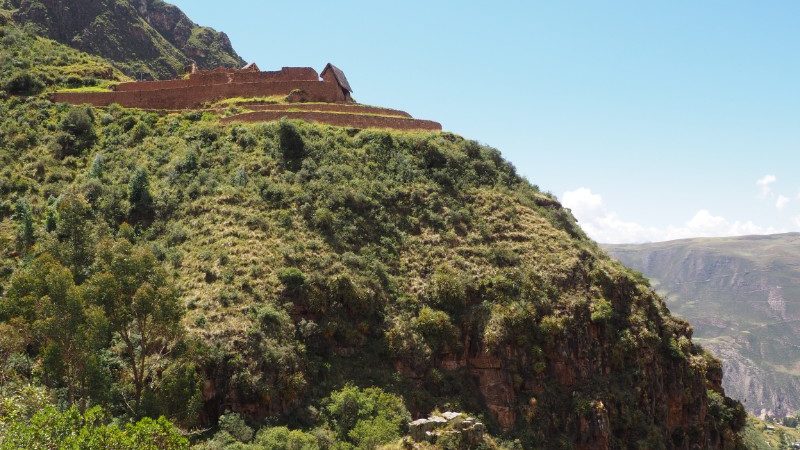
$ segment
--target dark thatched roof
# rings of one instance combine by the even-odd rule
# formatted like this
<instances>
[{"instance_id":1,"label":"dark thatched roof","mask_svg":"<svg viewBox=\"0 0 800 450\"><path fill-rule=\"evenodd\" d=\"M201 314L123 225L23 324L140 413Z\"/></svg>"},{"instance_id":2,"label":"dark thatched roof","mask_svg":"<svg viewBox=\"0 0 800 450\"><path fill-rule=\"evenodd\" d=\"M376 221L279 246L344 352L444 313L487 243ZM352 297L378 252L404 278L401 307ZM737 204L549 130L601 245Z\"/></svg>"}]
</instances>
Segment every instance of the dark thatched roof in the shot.
<instances>
[{"instance_id":1,"label":"dark thatched roof","mask_svg":"<svg viewBox=\"0 0 800 450\"><path fill-rule=\"evenodd\" d=\"M345 75L342 70L330 63L328 63L320 74L323 75L329 70L332 70L335 78L340 86L352 94L353 91Z\"/></svg>"}]
</instances>

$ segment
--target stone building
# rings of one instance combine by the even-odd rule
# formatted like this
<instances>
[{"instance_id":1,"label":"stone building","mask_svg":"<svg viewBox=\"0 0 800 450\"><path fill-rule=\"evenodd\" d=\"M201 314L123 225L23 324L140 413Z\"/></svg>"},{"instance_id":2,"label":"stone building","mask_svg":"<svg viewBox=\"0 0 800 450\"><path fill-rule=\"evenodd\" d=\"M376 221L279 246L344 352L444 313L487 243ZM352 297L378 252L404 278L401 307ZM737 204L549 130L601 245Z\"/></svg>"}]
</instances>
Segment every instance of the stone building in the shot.
<instances>
[{"instance_id":1,"label":"stone building","mask_svg":"<svg viewBox=\"0 0 800 450\"><path fill-rule=\"evenodd\" d=\"M328 63L325 67L320 75L322 79L326 82L336 83L341 90L343 95L348 101L352 101L351 95L353 91L345 75L342 70L330 63Z\"/></svg>"}]
</instances>

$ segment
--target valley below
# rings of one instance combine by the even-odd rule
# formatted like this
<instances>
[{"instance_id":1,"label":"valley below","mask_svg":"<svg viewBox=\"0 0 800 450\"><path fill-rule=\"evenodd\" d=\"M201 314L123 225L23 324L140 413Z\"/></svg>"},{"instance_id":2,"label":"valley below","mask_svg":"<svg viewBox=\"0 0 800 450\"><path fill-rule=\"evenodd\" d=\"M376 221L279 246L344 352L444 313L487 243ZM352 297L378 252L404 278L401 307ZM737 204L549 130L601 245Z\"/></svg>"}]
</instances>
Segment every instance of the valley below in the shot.
<instances>
[{"instance_id":1,"label":"valley below","mask_svg":"<svg viewBox=\"0 0 800 450\"><path fill-rule=\"evenodd\" d=\"M639 245L606 245L606 249L624 264L645 274L665 298L670 311L692 323L695 340L723 361L724 375L723 384L728 394L741 401L748 411L758 416L782 417L796 413L800 406L800 299L800 234L790 233L782 235L692 239Z\"/></svg>"}]
</instances>

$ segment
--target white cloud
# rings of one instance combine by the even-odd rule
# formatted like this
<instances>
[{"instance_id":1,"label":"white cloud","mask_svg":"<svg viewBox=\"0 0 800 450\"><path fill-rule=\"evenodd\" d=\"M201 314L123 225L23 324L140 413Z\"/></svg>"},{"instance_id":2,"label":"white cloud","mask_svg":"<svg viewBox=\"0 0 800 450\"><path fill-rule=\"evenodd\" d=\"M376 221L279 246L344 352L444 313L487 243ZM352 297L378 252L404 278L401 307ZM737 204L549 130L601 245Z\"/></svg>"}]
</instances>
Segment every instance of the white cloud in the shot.
<instances>
[{"instance_id":1,"label":"white cloud","mask_svg":"<svg viewBox=\"0 0 800 450\"><path fill-rule=\"evenodd\" d=\"M629 243L661 241L694 237L712 237L775 233L779 231L771 227L762 227L750 221L730 221L721 216L713 215L708 209L701 209L682 225L670 225L663 227L645 226L636 222L623 220L617 213L608 210L601 195L593 193L590 189L583 187L572 191L565 192L562 197L562 203L571 210L586 233L596 241L604 243ZM796 220L800 227L800 215Z\"/></svg>"},{"instance_id":2,"label":"white cloud","mask_svg":"<svg viewBox=\"0 0 800 450\"><path fill-rule=\"evenodd\" d=\"M765 198L770 194L771 190L771 185L777 181L777 177L773 175L766 175L757 181L756 184L760 189L760 197Z\"/></svg>"},{"instance_id":3,"label":"white cloud","mask_svg":"<svg viewBox=\"0 0 800 450\"><path fill-rule=\"evenodd\" d=\"M776 201L775 206L777 209L781 210L790 202L790 198L787 197L782 195L779 195Z\"/></svg>"},{"instance_id":4,"label":"white cloud","mask_svg":"<svg viewBox=\"0 0 800 450\"><path fill-rule=\"evenodd\" d=\"M602 197L598 194L594 194L590 189L582 187L572 191L566 192L563 196L563 203L567 205L572 209L574 213L587 214L599 211L603 205Z\"/></svg>"},{"instance_id":5,"label":"white cloud","mask_svg":"<svg viewBox=\"0 0 800 450\"><path fill-rule=\"evenodd\" d=\"M793 221L794 225L799 228L800 228L800 214L793 219Z\"/></svg>"}]
</instances>

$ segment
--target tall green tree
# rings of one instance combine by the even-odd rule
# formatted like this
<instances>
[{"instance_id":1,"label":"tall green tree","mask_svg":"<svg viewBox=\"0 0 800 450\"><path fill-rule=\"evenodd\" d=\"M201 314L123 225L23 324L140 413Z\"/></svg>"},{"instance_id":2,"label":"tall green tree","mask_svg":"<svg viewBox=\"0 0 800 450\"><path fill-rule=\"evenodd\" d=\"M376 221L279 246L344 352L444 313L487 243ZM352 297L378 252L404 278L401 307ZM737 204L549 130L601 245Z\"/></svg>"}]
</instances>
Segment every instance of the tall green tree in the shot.
<instances>
[{"instance_id":1,"label":"tall green tree","mask_svg":"<svg viewBox=\"0 0 800 450\"><path fill-rule=\"evenodd\" d=\"M91 207L83 195L72 191L67 191L57 201L55 207L55 232L58 242L57 247L50 249L73 273L77 282L81 283L87 278L89 270L94 258L95 238L92 225L92 212Z\"/></svg>"},{"instance_id":2,"label":"tall green tree","mask_svg":"<svg viewBox=\"0 0 800 450\"><path fill-rule=\"evenodd\" d=\"M285 166L290 170L295 171L299 169L303 159L306 155L306 149L304 141L294 125L287 121L283 120L279 124L279 142L282 158Z\"/></svg>"},{"instance_id":3,"label":"tall green tree","mask_svg":"<svg viewBox=\"0 0 800 450\"><path fill-rule=\"evenodd\" d=\"M149 383L153 381L156 371L166 365L169 357L184 335L181 322L184 312L176 290L169 281L166 272L149 248L135 245L124 239L103 241L98 246L96 265L96 272L89 281L89 292L95 302L104 309L111 330L120 345L114 347L125 363L125 372L132 386L134 412L139 412L143 395Z\"/></svg>"},{"instance_id":4,"label":"tall green tree","mask_svg":"<svg viewBox=\"0 0 800 450\"><path fill-rule=\"evenodd\" d=\"M133 222L147 220L152 217L153 209L153 199L150 190L149 178L147 172L141 168L137 168L133 174L129 183L128 192L128 198L130 206L129 214Z\"/></svg>"},{"instance_id":5,"label":"tall green tree","mask_svg":"<svg viewBox=\"0 0 800 450\"><path fill-rule=\"evenodd\" d=\"M65 387L71 402L87 398L98 388L100 365L97 359L97 351L102 345L102 332L105 322L101 309L87 305L82 287L75 285L72 273L52 256L45 252L12 277L7 295L0 302L0 321L12 325L7 331L29 338L28 344L40 359L46 384L52 387Z\"/></svg>"},{"instance_id":6,"label":"tall green tree","mask_svg":"<svg viewBox=\"0 0 800 450\"><path fill-rule=\"evenodd\" d=\"M25 199L21 198L17 202L15 208L15 219L17 223L17 245L20 252L27 252L34 243L34 230L32 213L30 205Z\"/></svg>"}]
</instances>

